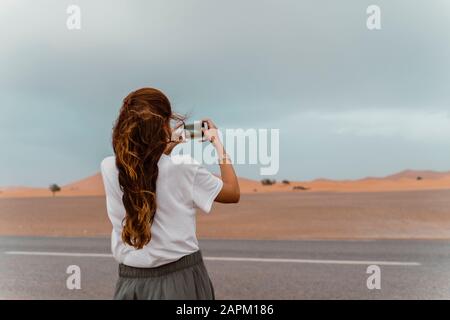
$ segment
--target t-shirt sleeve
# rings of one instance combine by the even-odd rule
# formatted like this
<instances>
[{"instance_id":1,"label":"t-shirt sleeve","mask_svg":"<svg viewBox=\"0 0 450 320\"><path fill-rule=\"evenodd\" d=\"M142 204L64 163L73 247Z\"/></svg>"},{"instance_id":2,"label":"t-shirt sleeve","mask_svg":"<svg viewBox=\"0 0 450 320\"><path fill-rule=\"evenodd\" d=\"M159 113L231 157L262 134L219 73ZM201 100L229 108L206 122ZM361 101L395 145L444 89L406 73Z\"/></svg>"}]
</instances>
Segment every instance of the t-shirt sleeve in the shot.
<instances>
[{"instance_id":1,"label":"t-shirt sleeve","mask_svg":"<svg viewBox=\"0 0 450 320\"><path fill-rule=\"evenodd\" d=\"M213 203L215 199L223 187L223 183L221 179L215 176L211 173L203 166L199 165L196 169L193 186L193 200L196 207L200 208L203 212L209 213L211 209Z\"/></svg>"}]
</instances>

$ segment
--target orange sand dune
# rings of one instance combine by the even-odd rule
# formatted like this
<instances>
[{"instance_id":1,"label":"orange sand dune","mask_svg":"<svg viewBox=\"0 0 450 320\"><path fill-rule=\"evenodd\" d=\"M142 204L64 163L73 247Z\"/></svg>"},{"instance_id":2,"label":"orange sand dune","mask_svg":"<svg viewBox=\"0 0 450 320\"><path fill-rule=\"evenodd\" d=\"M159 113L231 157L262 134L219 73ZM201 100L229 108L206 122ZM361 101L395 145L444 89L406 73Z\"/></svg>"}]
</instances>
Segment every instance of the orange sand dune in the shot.
<instances>
[{"instance_id":1,"label":"orange sand dune","mask_svg":"<svg viewBox=\"0 0 450 320\"><path fill-rule=\"evenodd\" d=\"M104 195L104 188L102 178L100 173L97 174L67 185L62 187L61 195L99 195Z\"/></svg>"},{"instance_id":2,"label":"orange sand dune","mask_svg":"<svg viewBox=\"0 0 450 320\"><path fill-rule=\"evenodd\" d=\"M424 179L420 180L409 178L399 178L395 180L387 179L372 179L368 178L354 181L317 181L307 182L301 185L308 188L312 191L329 191L352 192L400 191L419 190L427 190L450 189L450 173L448 176L437 179Z\"/></svg>"},{"instance_id":3,"label":"orange sand dune","mask_svg":"<svg viewBox=\"0 0 450 320\"><path fill-rule=\"evenodd\" d=\"M285 192L289 191L302 192L315 192L319 191L340 192L374 192L397 191L424 190L429 190L450 189L450 172L420 171L406 170L383 178L372 178L372 177L356 180L341 180L319 179L302 182L295 181L291 182L287 185L280 183L270 186L264 186L258 181L246 179L240 179L241 193L271 192ZM302 187L298 190L293 190L294 187ZM419 181L418 177L422 178Z\"/></svg>"},{"instance_id":4,"label":"orange sand dune","mask_svg":"<svg viewBox=\"0 0 450 320\"><path fill-rule=\"evenodd\" d=\"M444 178L450 176L450 171L446 172L439 172L428 170L405 170L395 174L389 175L383 178L369 177L366 179L377 179L396 180L408 178L411 179L417 179L417 177L420 177L424 179L439 179Z\"/></svg>"},{"instance_id":5,"label":"orange sand dune","mask_svg":"<svg viewBox=\"0 0 450 320\"><path fill-rule=\"evenodd\" d=\"M279 182L270 186L263 186L259 181L243 178L239 178L241 191L242 194L274 192L319 192L323 191L332 192L375 192L398 191L427 190L431 190L450 189L450 172L420 171L406 170L399 173L380 178L370 177L357 180L340 180L318 179L310 181L301 182L295 181L285 184ZM58 197L63 196L99 196L104 195L104 189L100 172L84 179L62 186L62 190L56 194ZM0 198L52 197L51 192L46 188L14 187L0 188ZM298 190L293 189L298 186ZM417 177L421 177L420 181Z\"/></svg>"},{"instance_id":6,"label":"orange sand dune","mask_svg":"<svg viewBox=\"0 0 450 320\"><path fill-rule=\"evenodd\" d=\"M62 186L61 187L61 191L57 192L57 196L100 196L105 194L101 174L97 173L84 179ZM40 188L18 187L10 187L8 188L0 188L0 198L43 197L51 197L52 195L48 188Z\"/></svg>"}]
</instances>

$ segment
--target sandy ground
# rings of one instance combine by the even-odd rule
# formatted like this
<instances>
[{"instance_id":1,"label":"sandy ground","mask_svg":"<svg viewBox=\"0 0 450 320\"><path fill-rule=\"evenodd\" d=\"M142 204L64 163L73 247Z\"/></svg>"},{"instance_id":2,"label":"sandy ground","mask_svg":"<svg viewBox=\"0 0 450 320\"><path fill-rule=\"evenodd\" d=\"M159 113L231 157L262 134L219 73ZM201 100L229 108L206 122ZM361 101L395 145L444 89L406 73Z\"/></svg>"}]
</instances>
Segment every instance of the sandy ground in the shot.
<instances>
[{"instance_id":1,"label":"sandy ground","mask_svg":"<svg viewBox=\"0 0 450 320\"><path fill-rule=\"evenodd\" d=\"M450 172L443 172L406 170L399 173L380 178L369 177L355 180L341 180L319 179L308 181L290 181L288 185L278 181L275 185L263 186L260 181L243 178L239 178L241 193L245 194L291 192L305 192L309 193L318 192L378 192L401 191L426 190L450 190ZM84 179L62 186L62 190L56 194L60 197L104 196L104 188L101 175L98 173ZM11 198L50 197L52 193L46 188L38 188L22 187L6 187L0 188L0 199ZM294 190L295 187L300 188L300 190Z\"/></svg>"},{"instance_id":2,"label":"sandy ground","mask_svg":"<svg viewBox=\"0 0 450 320\"><path fill-rule=\"evenodd\" d=\"M234 239L397 239L450 239L450 190L379 192L358 192L354 193L340 192L279 192L260 194L243 194L240 203L232 205L216 204L210 214L199 213L197 230L199 238ZM106 215L105 200L103 196L78 197L58 197L16 198L0 199L0 235L73 236L102 236L110 234L111 227Z\"/></svg>"}]
</instances>

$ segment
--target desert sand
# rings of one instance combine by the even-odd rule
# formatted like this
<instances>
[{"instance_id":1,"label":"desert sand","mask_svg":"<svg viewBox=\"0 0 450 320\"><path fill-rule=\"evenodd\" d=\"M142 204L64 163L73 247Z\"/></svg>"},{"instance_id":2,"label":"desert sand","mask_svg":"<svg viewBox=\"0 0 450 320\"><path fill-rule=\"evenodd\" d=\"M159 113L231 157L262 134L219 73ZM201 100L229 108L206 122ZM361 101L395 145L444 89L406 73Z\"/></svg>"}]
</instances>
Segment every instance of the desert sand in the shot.
<instances>
[{"instance_id":1,"label":"desert sand","mask_svg":"<svg viewBox=\"0 0 450 320\"><path fill-rule=\"evenodd\" d=\"M234 205L215 204L213 211L210 215L198 214L198 235L202 238L247 239L396 239L400 238L417 239L450 239L450 172L417 171L407 170L400 173L381 178L370 177L358 180L337 181L324 179L302 182L279 183L269 186L264 186L258 181L240 178L241 194L241 203ZM54 198L48 189L19 187L0 189L0 235L71 236L104 236L110 234L111 228L106 211L103 184L99 173L85 179L63 186ZM301 186L301 190L292 190L297 186Z\"/></svg>"},{"instance_id":2,"label":"desert sand","mask_svg":"<svg viewBox=\"0 0 450 320\"><path fill-rule=\"evenodd\" d=\"M199 238L234 239L273 239L284 240L307 239L450 239L450 190L427 190L421 191L378 192L317 192L313 193L301 192L280 192L242 195L240 203L231 205L215 204L211 214L199 212L197 220L197 231ZM108 236L112 229L106 213L104 196L85 196L83 197L58 197L14 198L0 199L0 235L41 236Z\"/></svg>"},{"instance_id":3,"label":"desert sand","mask_svg":"<svg viewBox=\"0 0 450 320\"><path fill-rule=\"evenodd\" d=\"M450 189L450 172L418 171L406 170L399 173L380 178L371 177L355 180L341 180L319 179L301 182L299 181L292 181L288 184L284 184L280 182L269 186L263 186L260 181L243 178L239 178L240 182L241 193L246 194L288 192L305 192L309 193L320 192L377 192L400 191L427 190L439 190ZM62 186L62 190L57 193L57 197L104 196L104 191L103 184L100 172L91 176L67 185ZM0 188L0 198L19 198L42 197L51 197L52 195L48 188L11 187L7 188ZM295 187L300 187L300 190L293 190Z\"/></svg>"}]
</instances>

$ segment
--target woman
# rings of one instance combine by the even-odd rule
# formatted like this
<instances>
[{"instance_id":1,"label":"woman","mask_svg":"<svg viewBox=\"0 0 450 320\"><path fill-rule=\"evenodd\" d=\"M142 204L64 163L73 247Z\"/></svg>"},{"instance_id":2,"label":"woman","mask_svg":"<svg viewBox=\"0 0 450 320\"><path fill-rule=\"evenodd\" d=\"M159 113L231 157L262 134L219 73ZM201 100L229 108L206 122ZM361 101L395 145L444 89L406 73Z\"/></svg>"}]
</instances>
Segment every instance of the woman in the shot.
<instances>
[{"instance_id":1,"label":"woman","mask_svg":"<svg viewBox=\"0 0 450 320\"><path fill-rule=\"evenodd\" d=\"M104 159L100 165L106 193L107 211L113 227L111 241L113 256L119 263L119 277L116 287L114 299L214 299L214 290L203 262L196 235L196 207L209 214L213 201L225 203L238 203L240 196L238 181L231 163L218 136L217 128L211 120L205 119L208 123L208 129L204 131L204 137L213 144L217 152L221 174L220 178L213 175L191 157L181 156L170 156L170 152L178 142L171 140L172 135L171 120L178 120L182 118L172 112L169 100L161 91L151 88L143 88L131 93L125 98L113 130L113 147L115 155Z\"/></svg>"}]
</instances>

